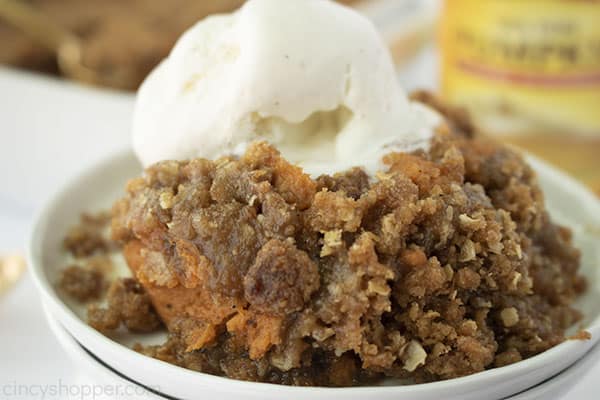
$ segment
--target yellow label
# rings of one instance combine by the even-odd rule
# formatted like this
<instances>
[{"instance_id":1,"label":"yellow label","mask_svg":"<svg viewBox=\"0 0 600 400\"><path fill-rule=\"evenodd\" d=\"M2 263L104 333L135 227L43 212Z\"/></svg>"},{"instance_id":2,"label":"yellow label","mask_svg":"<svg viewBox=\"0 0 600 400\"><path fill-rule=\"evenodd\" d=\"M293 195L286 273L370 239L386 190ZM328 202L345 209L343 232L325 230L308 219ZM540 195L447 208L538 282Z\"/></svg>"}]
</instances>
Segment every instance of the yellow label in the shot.
<instances>
[{"instance_id":1,"label":"yellow label","mask_svg":"<svg viewBox=\"0 0 600 400\"><path fill-rule=\"evenodd\" d=\"M442 57L442 92L449 101L471 108L480 120L508 129L526 126L544 127L556 130L570 130L600 134L600 0L447 0L441 23L440 38ZM516 124L502 125L502 118L511 119Z\"/></svg>"}]
</instances>

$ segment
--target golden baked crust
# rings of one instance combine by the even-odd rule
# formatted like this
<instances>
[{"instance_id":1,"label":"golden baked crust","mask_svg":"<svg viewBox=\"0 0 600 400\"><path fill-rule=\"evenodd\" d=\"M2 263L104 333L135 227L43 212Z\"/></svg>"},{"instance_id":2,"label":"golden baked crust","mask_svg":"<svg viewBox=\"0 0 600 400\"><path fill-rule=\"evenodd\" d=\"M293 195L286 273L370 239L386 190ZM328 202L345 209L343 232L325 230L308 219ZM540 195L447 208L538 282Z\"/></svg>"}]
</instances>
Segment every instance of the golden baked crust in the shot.
<instances>
[{"instance_id":1,"label":"golden baked crust","mask_svg":"<svg viewBox=\"0 0 600 400\"><path fill-rule=\"evenodd\" d=\"M388 168L371 181L359 168L314 180L280 156L277 150L265 143L256 143L239 159L167 161L154 165L128 184L127 195L114 206L113 237L124 243L127 261L172 334L165 346L139 349L145 353L193 369L240 379L302 385L353 385L385 376L426 381L462 376L532 356L565 340L564 330L581 317L570 305L586 285L578 273L579 253L572 245L569 231L552 223L544 207L544 200L532 169L513 151L495 143L463 136L465 121L455 121L433 140L430 151L411 154L390 153L384 160Z\"/></svg>"}]
</instances>

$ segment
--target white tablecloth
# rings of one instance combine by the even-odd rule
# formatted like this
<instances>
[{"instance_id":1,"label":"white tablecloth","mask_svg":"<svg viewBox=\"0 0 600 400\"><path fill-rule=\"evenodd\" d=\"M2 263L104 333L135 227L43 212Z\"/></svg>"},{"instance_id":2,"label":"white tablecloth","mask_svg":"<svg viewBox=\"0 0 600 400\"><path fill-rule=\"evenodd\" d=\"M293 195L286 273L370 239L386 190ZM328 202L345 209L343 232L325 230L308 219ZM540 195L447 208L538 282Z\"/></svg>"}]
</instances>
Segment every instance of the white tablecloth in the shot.
<instances>
[{"instance_id":1,"label":"white tablecloth","mask_svg":"<svg viewBox=\"0 0 600 400\"><path fill-rule=\"evenodd\" d=\"M29 224L34 212L45 200L55 187L88 164L114 151L130 145L130 119L133 102L132 96L87 88L0 68L0 251L24 248ZM85 376L67 357L51 334L42 313L36 292L29 276L25 276L8 295L0 299L0 399L92 399L91 395L83 396L83 387L95 384L93 377ZM426 51L413 63L407 66L400 77L401 83L410 89L420 87L435 88L436 62L432 51ZM595 379L600 378L600 364L567 397L584 400L595 398ZM100 394L96 399L108 397Z\"/></svg>"}]
</instances>

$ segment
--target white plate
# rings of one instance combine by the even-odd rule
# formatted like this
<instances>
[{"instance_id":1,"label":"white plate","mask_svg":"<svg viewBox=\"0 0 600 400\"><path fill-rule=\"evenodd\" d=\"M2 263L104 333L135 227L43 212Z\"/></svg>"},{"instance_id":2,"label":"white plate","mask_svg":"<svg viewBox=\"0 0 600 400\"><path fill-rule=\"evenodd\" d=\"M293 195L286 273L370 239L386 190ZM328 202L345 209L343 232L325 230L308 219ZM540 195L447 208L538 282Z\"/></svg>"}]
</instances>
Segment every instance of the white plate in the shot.
<instances>
[{"instance_id":1,"label":"white plate","mask_svg":"<svg viewBox=\"0 0 600 400\"><path fill-rule=\"evenodd\" d=\"M42 303L43 310L50 329L64 350L77 366L83 368L83 372L88 376L93 378L93 384L102 387L121 388L122 395L113 397L114 400L121 399L141 399L158 400L167 398L159 394L160 386L158 385L151 388L145 388L116 371L109 368L98 358L79 344L63 327L51 313L46 305Z\"/></svg>"},{"instance_id":2,"label":"white plate","mask_svg":"<svg viewBox=\"0 0 600 400\"><path fill-rule=\"evenodd\" d=\"M564 399L570 398L568 393L598 362L600 358L600 344L596 344L591 350L575 363L558 375L524 392L518 394L504 400L553 400L562 399L565 395Z\"/></svg>"},{"instance_id":3,"label":"white plate","mask_svg":"<svg viewBox=\"0 0 600 400\"><path fill-rule=\"evenodd\" d=\"M32 273L44 301L63 326L83 345L110 365L136 381L149 386L160 382L164 393L177 398L191 399L202 393L207 396L217 395L224 399L279 399L285 396L297 399L328 399L334 396L340 400L373 398L382 399L410 399L415 400L503 398L532 387L555 375L569 366L587 352L600 336L600 278L599 273L600 255L596 245L598 238L590 232L600 227L600 204L594 195L570 178L538 160L531 158L531 163L538 172L541 183L547 195L547 203L557 221L572 227L577 245L583 250L582 268L590 283L590 288L578 305L586 315L584 325L592 334L592 341L567 341L539 355L510 366L490 370L462 378L418 385L346 388L307 388L243 382L190 371L141 355L126 347L134 340L142 342L158 340L156 336L125 335L113 341L86 325L83 310L63 299L55 291L53 285L66 261L65 255L61 250L61 240L68 228L77 221L81 212L107 208L122 194L125 181L139 174L140 168L132 153L123 153L102 161L65 186L38 216L30 241L28 255Z\"/></svg>"},{"instance_id":4,"label":"white plate","mask_svg":"<svg viewBox=\"0 0 600 400\"><path fill-rule=\"evenodd\" d=\"M94 382L112 386L125 387L136 385L137 387L129 391L132 395L127 397L128 399L140 397L154 400L167 399L160 394L160 384L149 390L142 387L118 371L107 366L105 362L84 348L65 330L44 304L45 315L51 329L61 345L76 363L83 366L88 374L94 377ZM583 357L564 371L535 387L503 400L552 400L559 399L565 394L593 368L600 357L600 345L597 345Z\"/></svg>"}]
</instances>

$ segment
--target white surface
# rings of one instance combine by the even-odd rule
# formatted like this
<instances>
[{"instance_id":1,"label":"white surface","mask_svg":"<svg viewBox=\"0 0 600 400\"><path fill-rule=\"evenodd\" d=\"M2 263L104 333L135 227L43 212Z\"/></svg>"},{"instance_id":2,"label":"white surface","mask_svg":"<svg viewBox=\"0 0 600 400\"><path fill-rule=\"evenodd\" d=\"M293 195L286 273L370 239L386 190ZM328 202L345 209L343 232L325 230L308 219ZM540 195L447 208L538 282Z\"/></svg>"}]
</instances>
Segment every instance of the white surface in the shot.
<instances>
[{"instance_id":1,"label":"white surface","mask_svg":"<svg viewBox=\"0 0 600 400\"><path fill-rule=\"evenodd\" d=\"M102 155L127 146L130 141L130 117L133 103L132 96L114 92L93 90L72 84L13 71L0 67L0 164L1 178L0 199L11 202L17 206L16 210L22 213L29 211L43 202L43 197L73 172Z\"/></svg>"},{"instance_id":2,"label":"white surface","mask_svg":"<svg viewBox=\"0 0 600 400\"><path fill-rule=\"evenodd\" d=\"M128 146L130 139L129 133L130 117L133 101L132 96L89 89L10 70L0 67L0 252L10 249L23 249L34 209L42 204L55 187L82 167L109 153ZM95 381L79 371L58 345L45 322L39 300L30 278L26 274L12 292L0 298L0 399L93 399L91 395L79 396Z\"/></svg>"},{"instance_id":3,"label":"white surface","mask_svg":"<svg viewBox=\"0 0 600 400\"><path fill-rule=\"evenodd\" d=\"M298 164L315 178L324 173L333 174L361 164L371 176L382 168L381 158L391 150L410 151L427 148L434 131L441 121L439 115L420 103L410 102L398 83L395 68L388 48L372 22L356 11L332 2L317 0L290 1L270 0L250 0L236 13L216 16L200 21L181 36L170 55L148 76L138 92L133 121L133 143L135 152L145 166L164 160L200 157L210 158L243 153L251 142L262 139L269 141L289 160ZM413 14L422 13L417 6Z\"/></svg>"},{"instance_id":4,"label":"white surface","mask_svg":"<svg viewBox=\"0 0 600 400\"><path fill-rule=\"evenodd\" d=\"M286 387L235 381L187 370L143 356L129 348L132 343L155 344L156 336L126 334L111 340L86 324L86 309L59 295L53 286L69 259L61 247L61 239L83 211L105 209L121 196L126 180L139 174L139 165L131 150L111 156L92 166L64 185L46 205L36 219L28 249L29 267L43 300L57 319L74 338L108 364L137 381L148 386L160 380L163 393L177 398L192 399L200 392L229 399L279 399L284 396L302 399L328 399L333 395L340 400L363 398L368 395L381 400L391 399L436 400L443 396L448 400L477 400L484 396L494 399L501 399L532 387L559 373L585 354L600 337L600 253L596 241L586 230L588 226L600 226L600 203L594 194L572 179L531 156L529 162L538 174L538 180L546 195L546 204L553 218L572 229L575 243L582 251L582 271L588 278L589 288L576 304L586 316L581 325L592 334L592 339L587 341L567 341L541 354L519 363L452 380L418 385L365 388L329 389Z\"/></svg>"},{"instance_id":5,"label":"white surface","mask_svg":"<svg viewBox=\"0 0 600 400\"><path fill-rule=\"evenodd\" d=\"M131 98L63 84L10 71L0 67L0 249L22 248L33 210L41 204L55 185L89 163L129 144L129 119L132 103ZM91 399L93 396L59 395L41 395L40 388L50 388L66 385L73 390L98 383L76 367L59 347L48 328L43 316L38 297L29 277L25 276L13 291L0 299L0 399ZM433 51L429 50L407 68L408 73L400 77L406 88L435 87L436 62ZM593 399L597 397L597 382L600 377L600 365L596 364L590 372L564 399ZM15 385L30 391L29 395L3 392L5 387L10 389Z\"/></svg>"}]
</instances>

